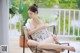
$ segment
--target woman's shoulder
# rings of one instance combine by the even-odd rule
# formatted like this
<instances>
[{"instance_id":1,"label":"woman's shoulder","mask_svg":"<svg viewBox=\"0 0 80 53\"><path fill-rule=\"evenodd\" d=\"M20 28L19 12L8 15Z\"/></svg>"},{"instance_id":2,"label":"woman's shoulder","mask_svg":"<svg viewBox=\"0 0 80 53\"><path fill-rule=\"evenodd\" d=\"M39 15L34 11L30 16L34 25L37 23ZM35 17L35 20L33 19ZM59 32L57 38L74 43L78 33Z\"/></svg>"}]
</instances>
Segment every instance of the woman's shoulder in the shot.
<instances>
[{"instance_id":1,"label":"woman's shoulder","mask_svg":"<svg viewBox=\"0 0 80 53\"><path fill-rule=\"evenodd\" d=\"M28 23L30 23L32 19L28 19L27 22Z\"/></svg>"},{"instance_id":2,"label":"woman's shoulder","mask_svg":"<svg viewBox=\"0 0 80 53\"><path fill-rule=\"evenodd\" d=\"M31 19L28 19L26 24L25 25L29 30L30 28L30 23Z\"/></svg>"}]
</instances>

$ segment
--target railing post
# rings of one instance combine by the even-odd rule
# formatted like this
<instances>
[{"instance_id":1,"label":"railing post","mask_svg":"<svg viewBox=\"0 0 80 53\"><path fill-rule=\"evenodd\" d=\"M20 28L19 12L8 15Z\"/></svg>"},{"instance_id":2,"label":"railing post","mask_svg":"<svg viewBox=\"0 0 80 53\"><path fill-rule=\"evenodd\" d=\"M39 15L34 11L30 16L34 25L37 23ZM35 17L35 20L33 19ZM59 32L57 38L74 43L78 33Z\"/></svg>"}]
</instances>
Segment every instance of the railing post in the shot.
<instances>
[{"instance_id":1,"label":"railing post","mask_svg":"<svg viewBox=\"0 0 80 53\"><path fill-rule=\"evenodd\" d=\"M80 31L79 33L80 29L78 25L78 36L80 36ZM80 19L80 9L78 13L79 13L78 16L79 21ZM79 25L79 22L78 23Z\"/></svg>"},{"instance_id":2,"label":"railing post","mask_svg":"<svg viewBox=\"0 0 80 53\"><path fill-rule=\"evenodd\" d=\"M65 23L66 25L65 21L66 15L66 11L64 9L64 24L63 35L65 35Z\"/></svg>"},{"instance_id":3,"label":"railing post","mask_svg":"<svg viewBox=\"0 0 80 53\"><path fill-rule=\"evenodd\" d=\"M75 26L73 24L73 37L75 34ZM74 15L73 13L74 16L73 19L75 23L75 9L74 11Z\"/></svg>"},{"instance_id":4,"label":"railing post","mask_svg":"<svg viewBox=\"0 0 80 53\"><path fill-rule=\"evenodd\" d=\"M59 29L58 33L60 36L60 21L61 23L60 19L61 15L61 10L59 10L59 27L58 25Z\"/></svg>"},{"instance_id":5,"label":"railing post","mask_svg":"<svg viewBox=\"0 0 80 53\"><path fill-rule=\"evenodd\" d=\"M69 22L68 27L68 35L70 35L70 21L71 11L69 9L69 20L68 24Z\"/></svg>"}]
</instances>

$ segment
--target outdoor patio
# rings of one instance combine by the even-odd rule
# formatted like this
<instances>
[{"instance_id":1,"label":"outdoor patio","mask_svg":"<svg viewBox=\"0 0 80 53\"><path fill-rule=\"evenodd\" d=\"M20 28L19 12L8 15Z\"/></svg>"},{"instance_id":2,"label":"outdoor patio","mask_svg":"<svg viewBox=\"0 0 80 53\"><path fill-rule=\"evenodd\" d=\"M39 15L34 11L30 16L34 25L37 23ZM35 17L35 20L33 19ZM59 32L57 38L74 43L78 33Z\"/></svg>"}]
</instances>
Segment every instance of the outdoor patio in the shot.
<instances>
[{"instance_id":1,"label":"outdoor patio","mask_svg":"<svg viewBox=\"0 0 80 53\"><path fill-rule=\"evenodd\" d=\"M70 44L70 46L72 46L75 47L76 50L76 52L72 52L70 51L70 53L80 53L80 41L78 41L76 37L78 37L79 40L80 40L80 25L79 24L80 23L80 10L79 9L76 9L76 7L78 7L79 8L79 5L77 6L77 4L74 3L76 1L73 1L73 3L72 3L72 1L69 1L67 2L66 0L65 2L62 3L59 2L61 1L62 2L63 0L62 1L60 0L60 1L59 0L57 0L57 2L55 2L56 0L50 0L50 2L46 0L45 3L49 3L49 5L47 7L46 4L44 4L44 1L42 0L42 2L40 2L41 4L38 4L39 5L38 11L39 11L38 15L40 19L42 19L43 21L47 23L52 23L52 26L51 26L52 28L49 28L50 31L52 31L52 32L58 32L54 34L58 34L59 35L59 40L60 42L65 42ZM23 48L20 47L19 45L19 37L20 37L20 35L23 35L21 34L21 24L22 24L22 19L24 21L23 19L24 19L24 17L26 17L27 20L28 16L24 16L22 15L24 11L24 15L26 14L27 15L27 11L26 10L24 10L25 8L29 6L27 6L28 4L27 3L26 4L22 6L22 3L21 4L22 0L18 1L15 3L14 2L12 3L16 4L20 2L20 4L19 3L17 8L20 8L17 10L16 11L19 11L20 10L20 12L15 13L13 11L10 11L10 16L9 16L9 51L10 53L23 53ZM25 53L32 53L31 50L29 48L25 48ZM65 4L65 2L67 3L70 2L70 5L63 5L63 4ZM33 3L36 2L36 0L32 2L32 1L28 0L28 2ZM53 25L54 25L56 30L53 30ZM64 52L61 53L67 53L67 50L65 50ZM50 7L50 2L51 2L53 5L51 5L51 7ZM53 3L59 3L59 5L56 4L55 5ZM64 8L61 8L61 6L60 6L62 4L62 5ZM24 9L21 10L21 7L23 7ZM75 7L75 9L72 8L72 7ZM37 1L37 3L39 3L39 1ZM15 5L11 4L9 4L15 6ZM14 8L10 8L10 10ZM72 5L72 4L75 4L75 5ZM64 7L66 6L67 8ZM23 12L21 12L23 10ZM15 15L13 16L13 14ZM25 1L22 1L25 2ZM13 2L11 1L11 2ZM76 5L76 7L75 6ZM71 7L69 8L69 7ZM20 14L22 14L20 15ZM47 2L46 1L47 1ZM77 2L78 3L78 2ZM44 4L44 5L43 4ZM25 6L26 6L26 7ZM15 10L14 10L15 11ZM12 12L13 12L13 13ZM20 12L21 12L21 13Z\"/></svg>"},{"instance_id":2,"label":"outdoor patio","mask_svg":"<svg viewBox=\"0 0 80 53\"><path fill-rule=\"evenodd\" d=\"M67 2L66 1L61 3L60 1L63 1L61 0L57 2L54 2L54 0L50 0L51 3L52 1L52 5L50 9L49 6L50 8L50 5L46 6L47 5L44 6L42 7L49 7L47 8L39 8L39 14L42 18L46 18L42 20L46 21L46 23L49 23L50 21L53 22L54 20L54 18L58 18L58 27L57 31L58 33L56 34L60 34L64 35L66 34L70 36L68 37L71 37L70 39L67 37L63 37L61 38L60 36L61 41L60 39L60 42L67 42L71 44L69 45L75 47L76 51L77 52L69 52L72 53L80 53L80 41L75 40L72 40L73 37L75 38L76 37L80 37L80 24L79 26L80 20L80 9L79 11L80 7L80 0L75 0L71 0ZM1 26L0 31L0 45L8 45L8 51L10 51L7 53L23 53L23 48L19 47L19 38L21 34L16 31L15 30L15 29L19 31L20 33L21 28L21 22L23 17L18 17L20 16L18 11L20 10L20 13L23 9L21 11L19 7L26 7L25 8L29 6L22 5L21 0L20 1L16 0L14 1L18 1L16 3L12 0L10 4L8 0L0 0L0 13L1 11L0 15L1 19L0 17L0 25L1 23L0 28ZM52 7L58 3L59 3L59 5L67 3L69 2L72 4L68 5L62 5L64 7L66 6L67 8L57 9L55 9ZM29 48L25 48L25 53L31 53L31 52ZM50 3L46 0L46 2L45 0L42 0L42 3L40 6L42 6L44 2L43 1L47 4L48 2L48 4ZM9 13L10 8L11 9L15 9L14 8L16 9L12 11L15 11L15 13L10 11ZM8 34L8 29L10 29L9 32L11 34ZM65 53L67 53L67 51L62 52ZM25 10L23 11L26 13L27 13ZM75 3L74 1L76 1L76 5ZM26 0L23 2L25 3ZM16 5L11 4L13 3ZM29 0L30 4L32 1L30 2ZM71 8L68 8L69 6ZM74 35L72 36L72 37L70 35ZM78 38L79 40L80 40L80 38ZM74 9L72 8L75 7ZM73 3L71 2L73 1ZM18 30L19 28L20 30ZM12 30L14 31L11 31ZM7 43L8 41L8 44Z\"/></svg>"}]
</instances>

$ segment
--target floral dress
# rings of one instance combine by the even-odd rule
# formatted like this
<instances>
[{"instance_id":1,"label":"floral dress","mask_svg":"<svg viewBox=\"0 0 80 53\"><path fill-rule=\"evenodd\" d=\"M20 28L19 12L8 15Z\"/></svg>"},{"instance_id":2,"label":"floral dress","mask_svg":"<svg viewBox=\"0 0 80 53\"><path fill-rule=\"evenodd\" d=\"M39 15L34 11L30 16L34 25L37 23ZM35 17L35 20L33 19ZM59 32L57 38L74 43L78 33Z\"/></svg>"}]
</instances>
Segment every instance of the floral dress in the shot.
<instances>
[{"instance_id":1,"label":"floral dress","mask_svg":"<svg viewBox=\"0 0 80 53\"><path fill-rule=\"evenodd\" d=\"M43 30L40 30L32 34L31 37L34 38L32 39L37 41L40 42L45 39L49 37L50 35L51 37L51 33L46 29L41 29ZM31 28L33 28L28 21L25 25L27 28L31 30Z\"/></svg>"}]
</instances>

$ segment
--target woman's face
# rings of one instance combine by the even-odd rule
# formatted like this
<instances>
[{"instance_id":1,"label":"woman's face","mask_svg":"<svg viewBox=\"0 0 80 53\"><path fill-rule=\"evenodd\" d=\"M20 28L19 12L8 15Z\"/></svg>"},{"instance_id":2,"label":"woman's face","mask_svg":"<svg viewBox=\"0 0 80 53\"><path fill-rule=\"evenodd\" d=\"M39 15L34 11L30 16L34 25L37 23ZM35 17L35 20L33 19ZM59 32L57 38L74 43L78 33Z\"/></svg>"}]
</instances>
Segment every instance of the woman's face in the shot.
<instances>
[{"instance_id":1,"label":"woman's face","mask_svg":"<svg viewBox=\"0 0 80 53\"><path fill-rule=\"evenodd\" d=\"M29 10L28 11L29 17L31 18L35 18L37 15L38 14L33 12Z\"/></svg>"}]
</instances>

